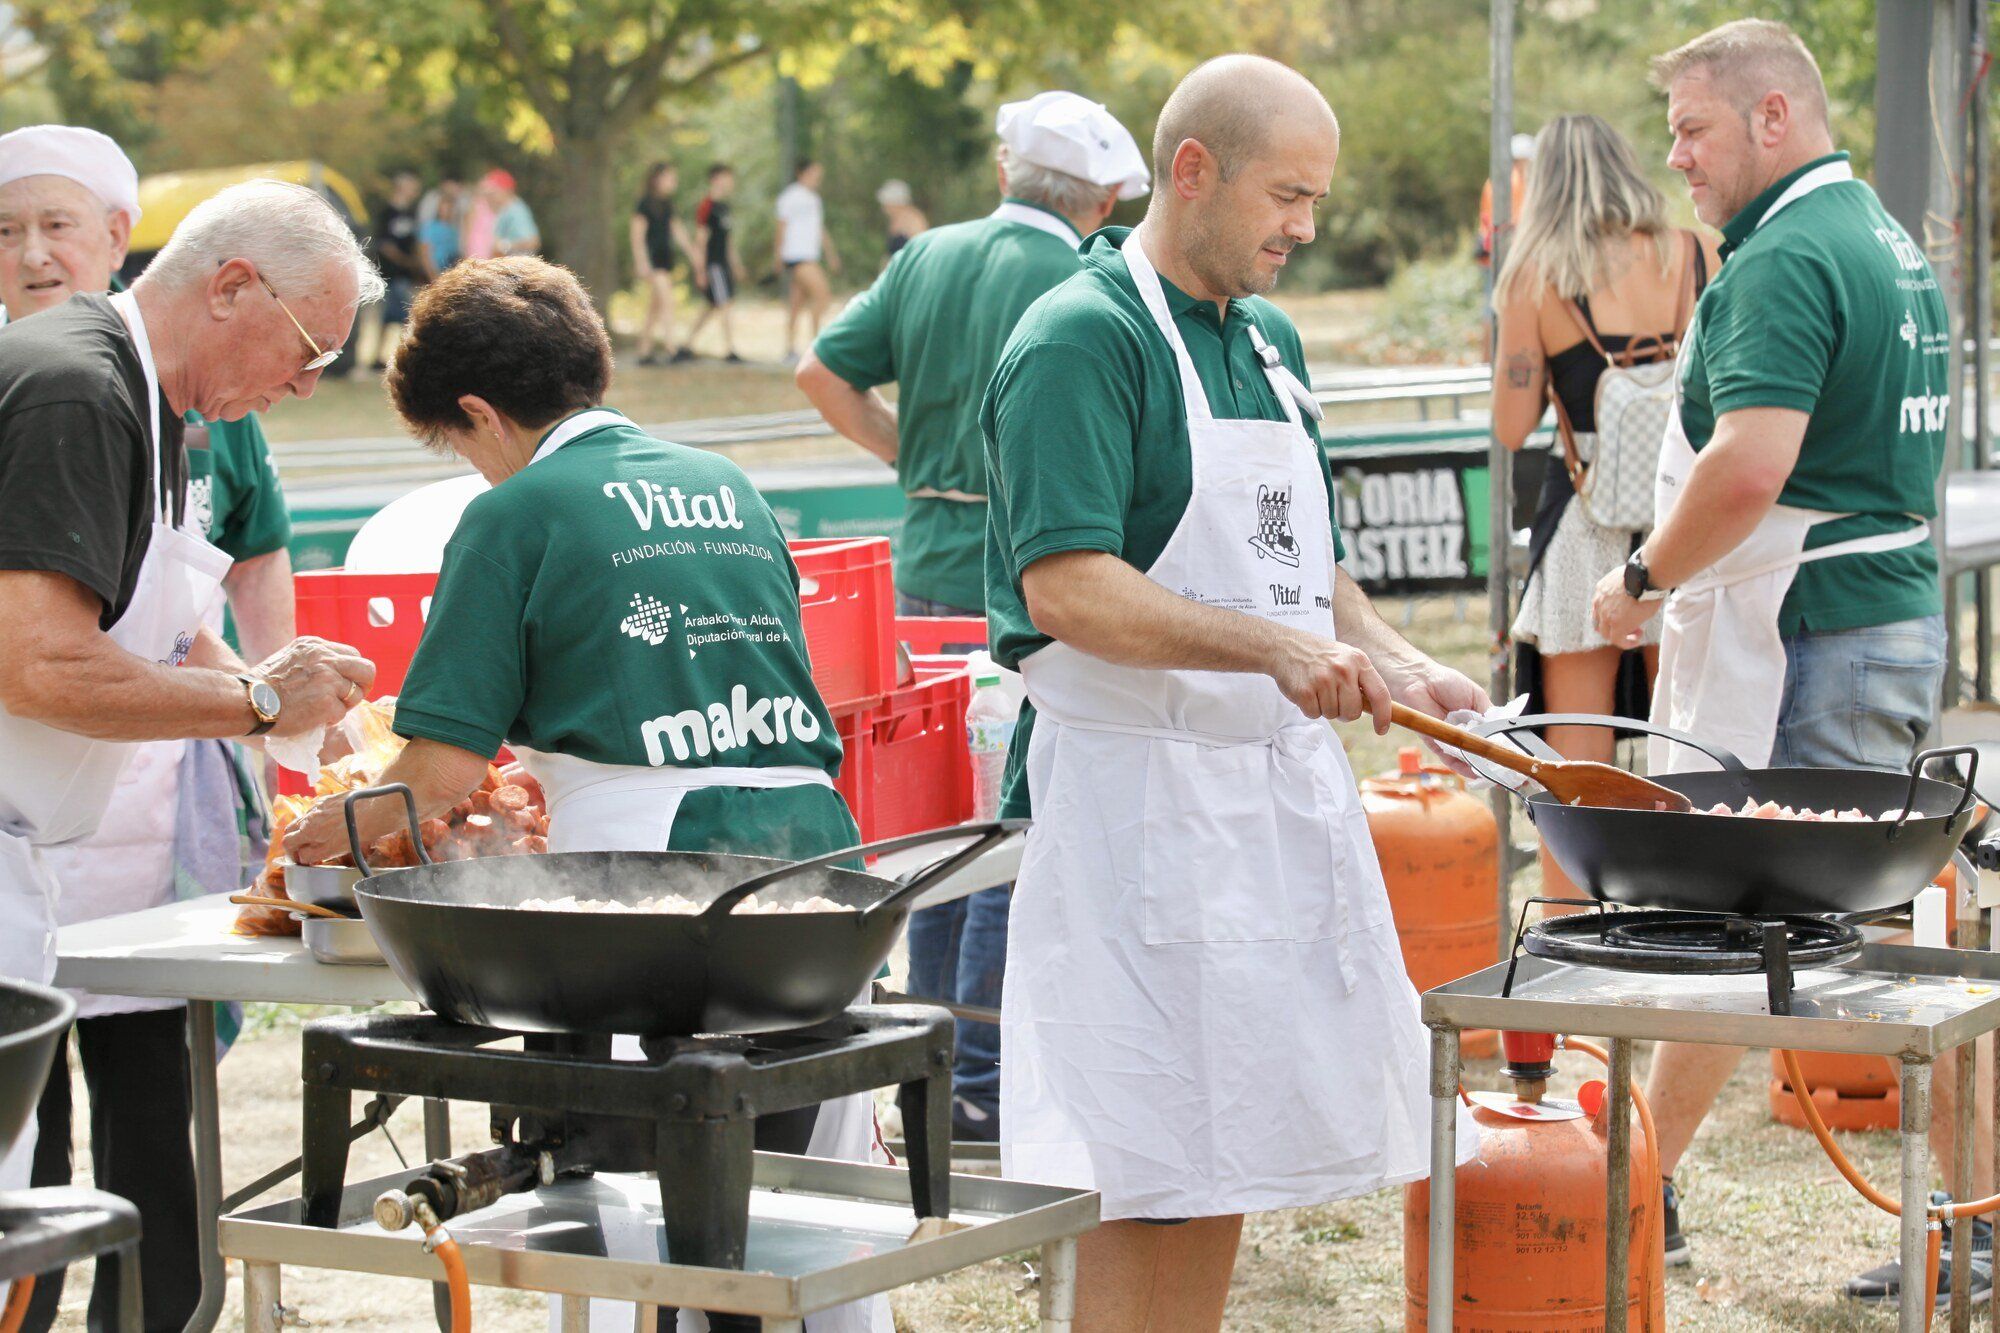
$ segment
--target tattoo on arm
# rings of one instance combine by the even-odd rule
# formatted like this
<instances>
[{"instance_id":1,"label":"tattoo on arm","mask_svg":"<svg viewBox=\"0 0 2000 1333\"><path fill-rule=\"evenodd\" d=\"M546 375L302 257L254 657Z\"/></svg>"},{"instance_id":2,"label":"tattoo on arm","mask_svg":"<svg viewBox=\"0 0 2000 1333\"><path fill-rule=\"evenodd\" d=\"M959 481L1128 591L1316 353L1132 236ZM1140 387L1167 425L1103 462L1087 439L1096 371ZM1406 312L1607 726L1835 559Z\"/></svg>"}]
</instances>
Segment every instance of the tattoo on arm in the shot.
<instances>
[{"instance_id":1,"label":"tattoo on arm","mask_svg":"<svg viewBox=\"0 0 2000 1333\"><path fill-rule=\"evenodd\" d=\"M1537 368L1534 358L1526 353L1516 353L1509 356L1507 363L1507 381L1510 386L1517 389L1531 388Z\"/></svg>"}]
</instances>

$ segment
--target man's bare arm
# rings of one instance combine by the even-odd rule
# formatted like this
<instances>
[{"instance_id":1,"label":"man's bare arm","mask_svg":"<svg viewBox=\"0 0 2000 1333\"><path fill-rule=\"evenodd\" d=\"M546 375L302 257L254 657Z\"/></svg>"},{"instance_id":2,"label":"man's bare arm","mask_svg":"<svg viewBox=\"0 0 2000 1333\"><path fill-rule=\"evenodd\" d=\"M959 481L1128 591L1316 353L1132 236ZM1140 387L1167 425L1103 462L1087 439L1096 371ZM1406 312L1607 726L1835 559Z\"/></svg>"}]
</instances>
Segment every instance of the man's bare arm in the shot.
<instances>
[{"instance_id":1,"label":"man's bare arm","mask_svg":"<svg viewBox=\"0 0 2000 1333\"><path fill-rule=\"evenodd\" d=\"M1388 728L1390 695L1384 680L1360 649L1226 609L1206 606L1175 594L1114 555L1101 552L1063 552L1036 560L1023 574L1024 594L1032 621L1044 634L1113 664L1142 669L1210 670L1268 675L1307 716L1351 721L1368 711L1380 733Z\"/></svg>"},{"instance_id":2,"label":"man's bare arm","mask_svg":"<svg viewBox=\"0 0 2000 1333\"><path fill-rule=\"evenodd\" d=\"M0 571L0 703L11 715L91 738L124 741L160 739L242 737L253 724L243 685L232 673L205 666L165 666L126 652L98 627L101 601L74 579L45 571ZM332 722L347 710L342 697L373 681L374 667L345 646L300 639L257 668L279 693L282 704L276 735L290 735Z\"/></svg>"},{"instance_id":3,"label":"man's bare arm","mask_svg":"<svg viewBox=\"0 0 2000 1333\"><path fill-rule=\"evenodd\" d=\"M838 432L886 463L894 464L898 455L898 421L896 410L878 391L856 389L823 363L809 349L795 372L795 383L822 416Z\"/></svg>"},{"instance_id":4,"label":"man's bare arm","mask_svg":"<svg viewBox=\"0 0 2000 1333\"><path fill-rule=\"evenodd\" d=\"M1784 408L1748 408L1726 413L1718 419L1713 436L1699 454L1680 495L1642 548L1653 586L1670 589L1700 573L1743 543L1776 503L1797 462L1809 414Z\"/></svg>"},{"instance_id":5,"label":"man's bare arm","mask_svg":"<svg viewBox=\"0 0 2000 1333\"><path fill-rule=\"evenodd\" d=\"M295 638L295 596L290 554L283 548L235 562L223 581L245 659L254 662L266 659Z\"/></svg>"}]
</instances>

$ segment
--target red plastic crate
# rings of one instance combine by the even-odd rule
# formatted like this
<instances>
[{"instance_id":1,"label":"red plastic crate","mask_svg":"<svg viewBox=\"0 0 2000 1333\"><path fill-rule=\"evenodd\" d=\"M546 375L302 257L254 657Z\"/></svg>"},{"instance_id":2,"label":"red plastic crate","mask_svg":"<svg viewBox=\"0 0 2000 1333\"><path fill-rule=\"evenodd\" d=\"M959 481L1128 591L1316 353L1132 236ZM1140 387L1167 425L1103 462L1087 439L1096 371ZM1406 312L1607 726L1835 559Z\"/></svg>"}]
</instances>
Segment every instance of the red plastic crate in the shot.
<instances>
[{"instance_id":1,"label":"red plastic crate","mask_svg":"<svg viewBox=\"0 0 2000 1333\"><path fill-rule=\"evenodd\" d=\"M836 790L846 802L865 842L873 840L873 756L874 730L872 725L873 705L867 704L833 712L836 731L843 748L843 761L835 782Z\"/></svg>"},{"instance_id":2,"label":"red plastic crate","mask_svg":"<svg viewBox=\"0 0 2000 1333\"><path fill-rule=\"evenodd\" d=\"M870 839L882 839L969 821L975 813L974 779L965 720L974 686L964 658L915 658L915 681L892 692L870 715L872 742L867 746L866 775L872 790L866 804L872 823L863 830Z\"/></svg>"},{"instance_id":3,"label":"red plastic crate","mask_svg":"<svg viewBox=\"0 0 2000 1333\"><path fill-rule=\"evenodd\" d=\"M928 656L966 651L961 645L985 646L988 641L987 621L982 617L898 617L895 623L896 637L912 656Z\"/></svg>"},{"instance_id":4,"label":"red plastic crate","mask_svg":"<svg viewBox=\"0 0 2000 1333\"><path fill-rule=\"evenodd\" d=\"M800 595L803 626L815 682L830 709L887 695L896 676L896 646L893 629L894 595L889 541L885 538L853 539L798 539L789 544L801 577Z\"/></svg>"},{"instance_id":5,"label":"red plastic crate","mask_svg":"<svg viewBox=\"0 0 2000 1333\"><path fill-rule=\"evenodd\" d=\"M336 569L295 574L296 632L350 645L376 664L377 674L368 696L374 698L398 693L415 652L436 584L435 573L392 574L352 573Z\"/></svg>"}]
</instances>

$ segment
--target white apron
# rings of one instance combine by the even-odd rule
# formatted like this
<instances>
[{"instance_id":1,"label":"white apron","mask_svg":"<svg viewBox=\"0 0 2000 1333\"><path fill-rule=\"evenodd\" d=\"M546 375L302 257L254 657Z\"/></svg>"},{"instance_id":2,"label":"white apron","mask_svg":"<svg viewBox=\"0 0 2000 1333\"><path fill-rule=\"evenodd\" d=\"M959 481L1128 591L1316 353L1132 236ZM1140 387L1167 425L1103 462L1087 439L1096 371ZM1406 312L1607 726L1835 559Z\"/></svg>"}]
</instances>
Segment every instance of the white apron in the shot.
<instances>
[{"instance_id":1,"label":"white apron","mask_svg":"<svg viewBox=\"0 0 2000 1333\"><path fill-rule=\"evenodd\" d=\"M57 882L42 849L95 831L135 744L92 739L12 716L0 710L0 854L0 975L46 983L54 977ZM128 293L110 297L131 335L147 384L154 523L132 600L107 634L124 651L165 664L178 664L190 649L232 561L200 537L175 527L163 481L166 461L159 427L160 392L149 340L137 306ZM0 1166L0 1190L26 1186L35 1133L32 1121Z\"/></svg>"},{"instance_id":2,"label":"white apron","mask_svg":"<svg viewBox=\"0 0 2000 1333\"><path fill-rule=\"evenodd\" d=\"M1730 751L1752 769L1769 765L1782 703L1788 664L1778 627L1780 610L1801 564L1835 557L1900 549L1929 540L1929 525L1917 518L1908 529L1804 549L1811 528L1851 515L1777 504L1740 545L1670 595L1663 609L1659 667L1649 720ZM1679 496L1697 457L1683 428L1678 400L1666 431L1655 483L1655 514L1663 520ZM1697 750L1655 737L1648 740L1648 772L1662 774L1710 769L1717 766ZM1761 227L1786 206L1821 186L1854 179L1848 163L1835 161L1807 173L1781 194L1757 225ZM1697 319L1683 340L1682 375L1691 367Z\"/></svg>"},{"instance_id":3,"label":"white apron","mask_svg":"<svg viewBox=\"0 0 2000 1333\"><path fill-rule=\"evenodd\" d=\"M667 851L680 805L690 791L713 787L770 788L834 784L823 770L800 767L732 768L684 768L611 765L514 746L514 754L543 787L550 822L549 851ZM808 1155L868 1162L874 1134L872 1099L864 1094L823 1103L808 1145ZM807 1320L808 1333L891 1333L890 1311L885 1297L833 1309ZM626 417L606 408L579 413L558 425L539 447L529 466L582 435L607 425L628 425ZM590 1333L632 1333L640 1311L629 1302L591 1300ZM614 1250L636 1257L656 1255L656 1228L646 1226L626 1235L606 1235ZM619 1036L613 1038L613 1058L635 1060L644 1057L637 1037ZM678 1320L680 1333L703 1333L708 1323L700 1313L683 1311ZM550 1298L550 1329L560 1331L559 1302Z\"/></svg>"},{"instance_id":4,"label":"white apron","mask_svg":"<svg viewBox=\"0 0 2000 1333\"><path fill-rule=\"evenodd\" d=\"M1330 726L1306 718L1265 675L1121 668L1056 642L1026 658L1021 670L1038 715L1026 764L1035 814L1012 903L1003 996L1001 1121L1005 1175L1101 1191L1104 1219L1214 1216L1318 1204L1426 1176L1428 1046L1351 770ZM1188 415L1193 485L1187 511L1147 577L1187 597L1333 638L1333 556L1324 475L1298 412L1309 395L1268 353L1265 371L1288 415L1284 422L1215 419L1136 232L1122 247L1136 284L1178 363ZM1474 1153L1476 1134L1461 1125L1460 1160Z\"/></svg>"}]
</instances>

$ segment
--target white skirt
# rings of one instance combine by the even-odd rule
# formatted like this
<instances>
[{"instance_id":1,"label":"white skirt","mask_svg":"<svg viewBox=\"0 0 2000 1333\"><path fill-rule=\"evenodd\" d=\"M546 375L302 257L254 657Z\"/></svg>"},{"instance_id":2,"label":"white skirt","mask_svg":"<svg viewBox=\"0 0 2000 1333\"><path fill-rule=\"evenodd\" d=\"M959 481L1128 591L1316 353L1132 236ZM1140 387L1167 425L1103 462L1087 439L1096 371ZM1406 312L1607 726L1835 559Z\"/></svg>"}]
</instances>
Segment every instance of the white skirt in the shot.
<instances>
[{"instance_id":1,"label":"white skirt","mask_svg":"<svg viewBox=\"0 0 2000 1333\"><path fill-rule=\"evenodd\" d=\"M1641 533L1602 527L1586 516L1582 504L1573 499L1566 507L1546 551L1529 580L1511 633L1516 641L1534 644L1543 656L1588 651L1610 646L1592 624L1591 606L1596 587L1606 574L1623 566L1633 547L1633 538ZM1650 646L1659 643L1661 617L1654 615L1643 628L1643 643Z\"/></svg>"}]
</instances>

